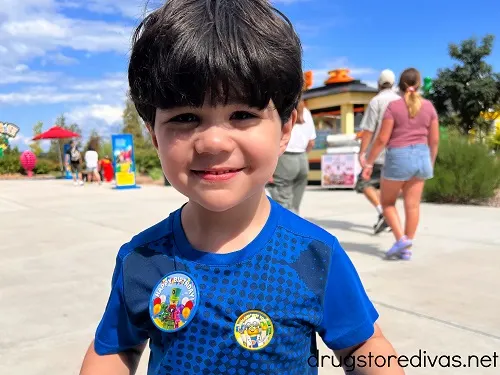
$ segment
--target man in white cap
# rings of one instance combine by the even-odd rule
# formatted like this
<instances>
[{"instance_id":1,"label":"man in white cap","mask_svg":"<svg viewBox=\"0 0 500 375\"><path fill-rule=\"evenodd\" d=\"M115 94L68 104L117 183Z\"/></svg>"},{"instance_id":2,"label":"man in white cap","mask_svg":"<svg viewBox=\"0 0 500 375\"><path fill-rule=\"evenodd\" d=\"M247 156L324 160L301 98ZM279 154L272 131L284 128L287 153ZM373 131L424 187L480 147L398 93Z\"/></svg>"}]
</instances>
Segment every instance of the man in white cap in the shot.
<instances>
[{"instance_id":1,"label":"man in white cap","mask_svg":"<svg viewBox=\"0 0 500 375\"><path fill-rule=\"evenodd\" d=\"M371 100L366 109L361 124L361 128L363 132L359 156L359 160L362 168L364 168L365 162L365 155L369 152L373 142L378 135L384 114L389 103L393 101L401 98L393 89L395 82L395 74L390 70L385 69L381 73L378 80L378 94ZM378 213L378 218L374 228L374 233L378 234L387 228L388 226L383 216L379 193L381 173L385 158L385 152L381 152L373 167L373 171L371 179L367 181L362 178L360 173L355 189L359 193L363 193L369 201L376 209Z\"/></svg>"}]
</instances>

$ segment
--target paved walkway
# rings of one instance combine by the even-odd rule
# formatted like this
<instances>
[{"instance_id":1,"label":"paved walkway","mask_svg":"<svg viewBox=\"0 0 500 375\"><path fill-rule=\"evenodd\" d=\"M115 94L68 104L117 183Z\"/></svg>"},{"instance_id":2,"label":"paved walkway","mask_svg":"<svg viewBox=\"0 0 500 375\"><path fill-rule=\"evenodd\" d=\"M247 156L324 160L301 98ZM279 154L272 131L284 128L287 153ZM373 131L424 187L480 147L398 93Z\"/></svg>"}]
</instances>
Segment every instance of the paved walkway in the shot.
<instances>
[{"instance_id":1,"label":"paved walkway","mask_svg":"<svg viewBox=\"0 0 500 375\"><path fill-rule=\"evenodd\" d=\"M107 186L88 186L78 188L65 181L0 181L0 368L0 374L19 375L59 375L78 374L82 358L100 317L108 295L110 279L117 250L134 233L156 222L183 203L185 198L169 187L150 186L128 191L116 191ZM400 355L413 356L424 350L431 358L437 355L460 356L466 367L469 355L485 356L481 367L473 358L470 368L436 367L408 367L406 374L499 374L500 359L496 360L497 368L492 368L494 351L500 352L500 281L497 275L500 263L500 208L443 206L426 204L422 208L422 223L414 250L415 259L409 263L384 261L380 257L393 241L391 234L385 233L377 237L371 236L371 227L375 219L374 211L363 198L350 191L326 191L311 189L305 195L302 215L334 233L338 237L358 269L366 287L381 315L380 324ZM320 369L320 375L343 373L331 366ZM143 375L147 359L145 354L139 374ZM321 346L320 355L330 355L325 347ZM412 358L412 365L418 365L417 358ZM446 358L441 358L441 364L446 365Z\"/></svg>"}]
</instances>

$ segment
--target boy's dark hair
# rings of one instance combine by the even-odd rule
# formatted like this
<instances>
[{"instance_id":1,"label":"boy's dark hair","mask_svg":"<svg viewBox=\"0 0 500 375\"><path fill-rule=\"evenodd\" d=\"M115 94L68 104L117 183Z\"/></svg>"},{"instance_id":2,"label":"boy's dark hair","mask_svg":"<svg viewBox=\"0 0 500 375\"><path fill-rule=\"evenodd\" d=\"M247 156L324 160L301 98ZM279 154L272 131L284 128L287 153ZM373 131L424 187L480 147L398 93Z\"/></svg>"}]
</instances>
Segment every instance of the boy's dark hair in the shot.
<instances>
[{"instance_id":1,"label":"boy's dark hair","mask_svg":"<svg viewBox=\"0 0 500 375\"><path fill-rule=\"evenodd\" d=\"M262 109L272 100L283 123L287 121L298 102L303 87L302 52L300 41L289 20L266 0L167 0L166 4L146 17L137 28L134 34L132 52L128 72L130 96L143 120L153 126L156 108L167 109L179 106L201 107L207 98L210 105L238 102Z\"/></svg>"}]
</instances>

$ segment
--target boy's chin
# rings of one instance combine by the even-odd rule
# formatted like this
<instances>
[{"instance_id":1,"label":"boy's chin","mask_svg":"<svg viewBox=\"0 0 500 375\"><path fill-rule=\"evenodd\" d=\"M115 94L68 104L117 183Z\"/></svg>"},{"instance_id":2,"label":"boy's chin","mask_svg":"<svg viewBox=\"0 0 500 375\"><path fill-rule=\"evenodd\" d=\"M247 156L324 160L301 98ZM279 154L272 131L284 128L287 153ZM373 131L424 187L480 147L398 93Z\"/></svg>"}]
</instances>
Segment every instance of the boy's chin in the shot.
<instances>
[{"instance_id":1,"label":"boy's chin","mask_svg":"<svg viewBox=\"0 0 500 375\"><path fill-rule=\"evenodd\" d=\"M227 211L236 207L245 202L250 198L254 196L250 191L248 194L242 194L242 192L220 191L213 191L211 192L204 192L195 196L191 196L189 200L209 211L219 213ZM264 190L262 190L262 194L264 194ZM257 195L254 197L258 199Z\"/></svg>"}]
</instances>

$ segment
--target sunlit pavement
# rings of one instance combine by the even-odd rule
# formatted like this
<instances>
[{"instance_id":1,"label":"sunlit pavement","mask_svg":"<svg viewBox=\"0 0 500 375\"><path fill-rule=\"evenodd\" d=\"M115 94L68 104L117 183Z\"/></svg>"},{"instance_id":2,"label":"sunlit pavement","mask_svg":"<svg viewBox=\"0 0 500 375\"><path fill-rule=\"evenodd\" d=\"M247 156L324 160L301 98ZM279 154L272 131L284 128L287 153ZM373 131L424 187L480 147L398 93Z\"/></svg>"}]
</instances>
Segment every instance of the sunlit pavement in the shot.
<instances>
[{"instance_id":1,"label":"sunlit pavement","mask_svg":"<svg viewBox=\"0 0 500 375\"><path fill-rule=\"evenodd\" d=\"M109 291L111 275L118 247L135 233L162 219L171 211L179 207L186 199L170 187L144 185L141 189L117 191L107 185L76 187L67 181L0 181L0 374L19 375L60 375L77 374L84 354L101 316ZM381 316L379 323L400 356L410 357L424 351L429 358L418 367L418 357L406 369L406 374L499 374L500 359L496 359L497 368L493 368L495 351L500 355L500 280L498 273L500 262L500 209L483 207L423 205L421 223L411 262L386 261L382 259L383 252L391 246L393 239L390 233L372 236L372 227L376 218L375 211L363 197L351 191L326 191L311 187L305 194L301 215L336 235L356 266L367 290ZM331 359L326 358L320 374L343 374L339 369L332 369ZM443 357L431 369L430 360L442 356L461 356L462 364L456 369L457 363ZM148 355L146 351L138 374L145 374ZM469 354L482 358L482 365L472 358L471 367L467 367ZM320 355L331 355L324 345L320 345Z\"/></svg>"}]
</instances>

